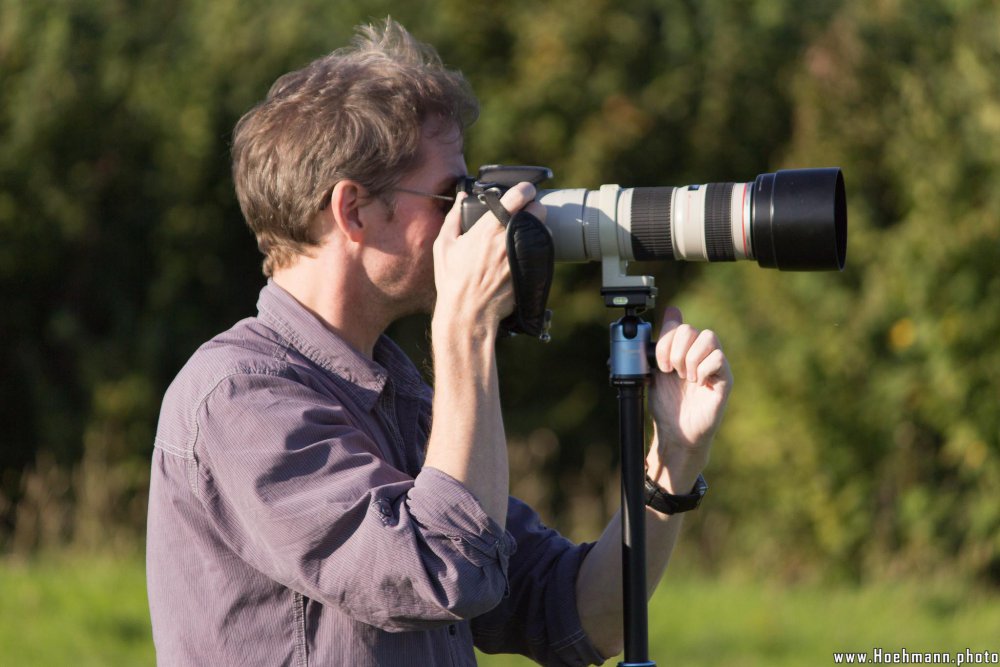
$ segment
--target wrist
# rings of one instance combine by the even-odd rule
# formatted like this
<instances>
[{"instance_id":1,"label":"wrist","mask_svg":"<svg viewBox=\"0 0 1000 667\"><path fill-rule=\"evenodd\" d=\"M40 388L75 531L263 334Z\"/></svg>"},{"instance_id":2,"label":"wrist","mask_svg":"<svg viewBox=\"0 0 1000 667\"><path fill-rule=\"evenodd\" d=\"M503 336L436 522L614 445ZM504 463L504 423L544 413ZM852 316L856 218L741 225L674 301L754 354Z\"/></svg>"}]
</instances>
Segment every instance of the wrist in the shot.
<instances>
[{"instance_id":1,"label":"wrist","mask_svg":"<svg viewBox=\"0 0 1000 667\"><path fill-rule=\"evenodd\" d=\"M439 328L432 324L431 333L435 398L447 399L452 405L471 396L493 391L497 381L495 346L496 332L466 328L455 325Z\"/></svg>"},{"instance_id":2,"label":"wrist","mask_svg":"<svg viewBox=\"0 0 1000 667\"><path fill-rule=\"evenodd\" d=\"M480 314L464 315L451 309L435 309L431 319L430 331L433 347L450 348L457 345L475 348L494 345L498 332L498 321L494 322L493 318Z\"/></svg>"},{"instance_id":3,"label":"wrist","mask_svg":"<svg viewBox=\"0 0 1000 667\"><path fill-rule=\"evenodd\" d=\"M689 450L671 450L661 457L659 448L654 444L646 458L646 472L649 478L667 493L674 494L686 494L690 492L699 476L707 465L709 458L709 453L707 449Z\"/></svg>"},{"instance_id":4,"label":"wrist","mask_svg":"<svg viewBox=\"0 0 1000 667\"><path fill-rule=\"evenodd\" d=\"M498 331L496 327L486 327L482 323L464 324L456 320L432 320L430 330L432 351L435 358L458 357L464 359L493 356Z\"/></svg>"}]
</instances>

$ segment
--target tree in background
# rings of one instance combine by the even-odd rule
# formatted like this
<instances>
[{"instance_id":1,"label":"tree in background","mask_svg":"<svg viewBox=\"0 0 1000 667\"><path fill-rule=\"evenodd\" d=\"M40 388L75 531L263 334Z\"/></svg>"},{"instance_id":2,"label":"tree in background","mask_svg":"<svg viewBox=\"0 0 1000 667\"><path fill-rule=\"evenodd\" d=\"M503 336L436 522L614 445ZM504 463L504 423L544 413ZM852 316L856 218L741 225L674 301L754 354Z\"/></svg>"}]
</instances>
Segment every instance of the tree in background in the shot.
<instances>
[{"instance_id":1,"label":"tree in background","mask_svg":"<svg viewBox=\"0 0 1000 667\"><path fill-rule=\"evenodd\" d=\"M144 520L146 470L160 398L168 382L199 343L251 311L261 280L252 237L242 224L228 175L228 138L238 116L266 92L267 80L305 60L300 30L309 24L308 7L250 7L249 3L170 0L156 3L73 0L57 4L24 1L0 4L0 183L0 277L8 300L0 314L5 340L1 403L8 429L0 463L3 495L10 499L3 520L9 536L16 517L23 548L69 539L90 544L119 539L135 541ZM22 479L24 465L34 465L35 475ZM336 41L345 40L351 27L345 26Z\"/></svg>"},{"instance_id":2,"label":"tree in background","mask_svg":"<svg viewBox=\"0 0 1000 667\"><path fill-rule=\"evenodd\" d=\"M781 164L820 162L845 166L850 214L848 267L843 275L779 275L759 271L708 272L685 297L705 318L723 327L739 384L716 461L726 481L719 494L726 505L713 525L703 525L703 539L710 543L719 536L723 551L753 554L757 569L835 566L854 575L944 569L1000 581L1000 419L997 414L1000 325L1000 131L1000 16L996 3L847 2L805 52L795 82L794 137Z\"/></svg>"},{"instance_id":3,"label":"tree in background","mask_svg":"<svg viewBox=\"0 0 1000 667\"><path fill-rule=\"evenodd\" d=\"M391 13L469 76L484 105L467 140L469 166L498 162L546 164L556 171L552 187L643 186L745 180L780 167L841 165L846 173L851 221L848 267L844 274L782 275L750 265L642 265L635 271L656 274L661 305L679 300L689 318L719 331L737 373L736 393L711 466L712 498L691 527L707 563L797 576L834 565L854 576L947 563L966 573L998 580L998 418L995 414L998 328L998 181L1000 26L995 3L899 2L695 2L574 0L559 3L375 2L192 0L70 0L60 3L3 0L0 4L0 285L3 289L0 407L7 427L0 455L0 544L23 550L59 543L136 542L143 524L146 475L159 401L166 385L197 345L254 309L260 262L232 194L227 155L231 128L278 75L348 41L354 24ZM601 305L597 267L560 265L550 304L556 312L553 344L503 340L500 351L516 489L573 534L600 524L617 503L615 402L607 383L607 323L618 316ZM394 330L413 356L426 354L425 320L402 321Z\"/></svg>"}]
</instances>

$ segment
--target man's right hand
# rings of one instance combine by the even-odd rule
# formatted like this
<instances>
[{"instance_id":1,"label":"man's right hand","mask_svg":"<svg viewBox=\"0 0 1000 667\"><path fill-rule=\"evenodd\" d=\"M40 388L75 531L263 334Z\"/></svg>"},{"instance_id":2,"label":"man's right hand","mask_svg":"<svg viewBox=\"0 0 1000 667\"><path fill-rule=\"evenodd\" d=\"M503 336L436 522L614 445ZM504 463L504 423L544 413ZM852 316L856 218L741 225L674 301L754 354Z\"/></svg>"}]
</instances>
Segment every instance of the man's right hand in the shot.
<instances>
[{"instance_id":1,"label":"man's right hand","mask_svg":"<svg viewBox=\"0 0 1000 667\"><path fill-rule=\"evenodd\" d=\"M467 195L460 195L447 215L434 247L434 269L437 298L433 316L434 324L494 335L501 320L513 311L514 299L506 248L506 230L492 213L487 213L465 234L461 234L461 203ZM509 189L501 199L502 205L512 214L524 208L544 222L545 208L533 200L536 193L533 185L523 182Z\"/></svg>"}]
</instances>

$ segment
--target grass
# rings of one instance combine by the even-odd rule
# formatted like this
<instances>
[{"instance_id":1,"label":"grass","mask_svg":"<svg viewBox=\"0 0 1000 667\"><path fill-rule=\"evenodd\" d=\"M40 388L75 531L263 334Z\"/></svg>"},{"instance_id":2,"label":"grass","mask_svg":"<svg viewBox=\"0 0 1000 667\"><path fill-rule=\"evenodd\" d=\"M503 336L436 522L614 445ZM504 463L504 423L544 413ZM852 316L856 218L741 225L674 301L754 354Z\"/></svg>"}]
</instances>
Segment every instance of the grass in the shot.
<instances>
[{"instance_id":1,"label":"grass","mask_svg":"<svg viewBox=\"0 0 1000 667\"><path fill-rule=\"evenodd\" d=\"M979 591L946 580L877 585L859 588L816 585L786 587L743 579L689 576L673 571L650 605L650 657L660 665L699 664L729 667L828 665L836 651L870 652L877 647L887 651L931 652L1000 651L1000 599L995 592ZM154 665L141 559L122 560L60 556L26 562L0 561L0 665ZM479 656L482 667L513 667L535 664L517 656Z\"/></svg>"},{"instance_id":2,"label":"grass","mask_svg":"<svg viewBox=\"0 0 1000 667\"><path fill-rule=\"evenodd\" d=\"M44 666L105 667L109 665L151 665L155 663L146 598L144 566L141 559L115 560L106 558L57 556L29 562L0 561L0 666Z\"/></svg>"},{"instance_id":3,"label":"grass","mask_svg":"<svg viewBox=\"0 0 1000 667\"><path fill-rule=\"evenodd\" d=\"M781 587L753 581L689 579L677 578L655 598L650 614L651 655L664 664L706 664L736 667L767 665L771 667L833 664L833 652L869 652L878 647L885 651L958 652L967 648L996 651L1000 648L1000 604L995 596L971 593L969 589L951 582L884 584L860 588L837 588L826 586Z\"/></svg>"},{"instance_id":4,"label":"grass","mask_svg":"<svg viewBox=\"0 0 1000 667\"><path fill-rule=\"evenodd\" d=\"M716 579L671 572L652 600L649 610L650 659L660 665L694 664L727 667L796 667L834 664L833 652L871 652L877 647L887 652L947 652L953 655L966 650L1000 652L1000 596L994 591L976 591L952 581L888 583L861 587L836 587L828 585L805 585L790 587L729 577ZM484 667L519 667L535 664L515 656L484 656L480 663ZM604 664L611 667L619 662L620 656Z\"/></svg>"}]
</instances>

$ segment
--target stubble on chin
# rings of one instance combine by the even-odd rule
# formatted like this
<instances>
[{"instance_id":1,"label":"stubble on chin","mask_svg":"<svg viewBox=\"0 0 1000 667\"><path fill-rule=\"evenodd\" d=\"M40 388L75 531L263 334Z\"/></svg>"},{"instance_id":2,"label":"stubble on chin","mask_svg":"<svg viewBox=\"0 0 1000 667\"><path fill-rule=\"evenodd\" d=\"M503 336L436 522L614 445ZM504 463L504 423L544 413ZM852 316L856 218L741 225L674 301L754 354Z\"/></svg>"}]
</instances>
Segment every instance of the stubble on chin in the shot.
<instances>
[{"instance_id":1,"label":"stubble on chin","mask_svg":"<svg viewBox=\"0 0 1000 667\"><path fill-rule=\"evenodd\" d=\"M432 316L436 305L437 293L432 278L429 282L429 287L423 287L422 289L396 301L396 319L409 316L418 315Z\"/></svg>"}]
</instances>

